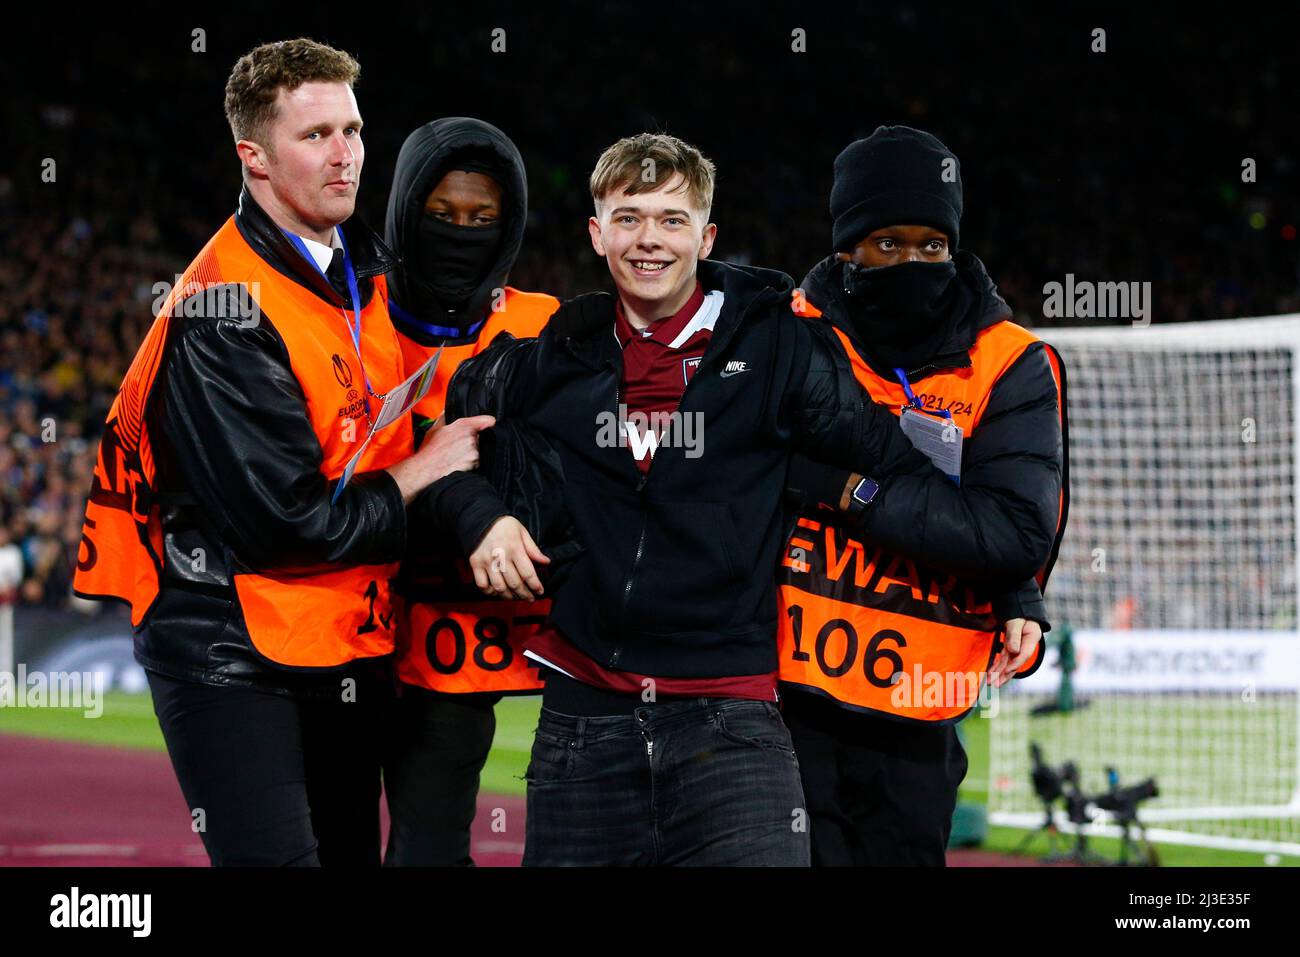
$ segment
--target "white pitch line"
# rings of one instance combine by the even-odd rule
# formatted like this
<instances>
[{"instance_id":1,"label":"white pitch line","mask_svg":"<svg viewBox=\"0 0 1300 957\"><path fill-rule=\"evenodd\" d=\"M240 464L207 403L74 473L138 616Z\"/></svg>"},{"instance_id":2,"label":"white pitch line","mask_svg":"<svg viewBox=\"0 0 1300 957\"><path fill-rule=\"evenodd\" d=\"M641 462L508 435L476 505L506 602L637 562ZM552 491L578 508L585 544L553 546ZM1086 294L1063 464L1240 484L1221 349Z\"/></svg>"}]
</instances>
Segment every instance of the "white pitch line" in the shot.
<instances>
[{"instance_id":1,"label":"white pitch line","mask_svg":"<svg viewBox=\"0 0 1300 957\"><path fill-rule=\"evenodd\" d=\"M107 844L36 844L28 845L0 846L0 856L56 857L69 856L140 856L146 850L138 845L123 844L119 845ZM184 854L193 856L207 853L203 849L186 846L175 848L160 848L156 850L178 850Z\"/></svg>"}]
</instances>

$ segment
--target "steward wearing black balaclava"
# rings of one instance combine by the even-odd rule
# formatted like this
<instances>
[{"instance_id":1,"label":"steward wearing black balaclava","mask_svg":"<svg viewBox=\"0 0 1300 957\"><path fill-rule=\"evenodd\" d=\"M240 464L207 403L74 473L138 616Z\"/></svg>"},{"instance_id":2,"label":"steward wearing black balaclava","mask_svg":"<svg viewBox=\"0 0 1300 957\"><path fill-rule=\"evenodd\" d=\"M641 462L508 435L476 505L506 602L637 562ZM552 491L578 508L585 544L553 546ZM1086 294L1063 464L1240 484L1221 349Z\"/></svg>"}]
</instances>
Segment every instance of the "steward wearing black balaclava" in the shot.
<instances>
[{"instance_id":1,"label":"steward wearing black balaclava","mask_svg":"<svg viewBox=\"0 0 1300 957\"><path fill-rule=\"evenodd\" d=\"M835 254L816 265L802 285L811 300L834 299L841 305L874 368L888 376L896 366L913 375L932 363L957 358L970 347L979 329L1012 315L977 256L957 251L963 207L963 190L958 159L932 134L902 126L881 126L869 137L850 144L834 161L835 178L830 200ZM945 233L954 258L945 262L910 262L871 268L840 258L876 229L903 224L930 226Z\"/></svg>"},{"instance_id":2,"label":"steward wearing black balaclava","mask_svg":"<svg viewBox=\"0 0 1300 957\"><path fill-rule=\"evenodd\" d=\"M402 687L398 724L385 752L383 772L391 823L385 865L444 866L468 865L480 774L491 747L495 728L494 705L502 695L536 692L541 682L522 656L522 640L530 633L517 623L544 610L522 601L484 603L473 581L461 578L459 545L412 521L400 581L405 600L399 623L395 668ZM440 356L427 395L415 406L416 438L445 412L449 386L459 366L501 335L536 337L559 304L553 296L508 287L507 278L519 252L527 218L527 189L522 157L504 132L481 120L459 117L435 120L413 131L400 150L388 206L386 237L402 262L391 276L389 305L408 376L435 354ZM508 471L510 457L491 455L499 432L512 429L508 422L480 434L482 474ZM438 643L454 634L472 636L474 653L457 655Z\"/></svg>"},{"instance_id":3,"label":"steward wearing black balaclava","mask_svg":"<svg viewBox=\"0 0 1300 957\"><path fill-rule=\"evenodd\" d=\"M522 158L511 140L495 126L474 118L454 117L435 120L415 130L405 141L398 158L388 204L385 239L403 261L390 278L390 310L399 331L427 346L471 339L492 307L493 290L503 288L521 247L527 216L527 187ZM460 226L438 220L424 213L427 196L452 169L484 174L494 180L502 189L502 216L498 222L487 226Z\"/></svg>"},{"instance_id":4,"label":"steward wearing black balaclava","mask_svg":"<svg viewBox=\"0 0 1300 957\"><path fill-rule=\"evenodd\" d=\"M976 687L1031 673L1043 659L1039 630L1048 631L1041 592L1062 539L1067 507L1063 364L1050 346L1016 324L978 258L957 248L963 205L960 165L949 149L930 133L900 126L883 126L839 153L831 199L833 253L808 272L795 312L832 325L867 396L898 411L900 426L934 464L881 481L796 458L786 480L805 517L777 577L785 607L778 612L783 711L799 761L809 819L813 866L943 865L967 757L953 727L975 702L951 692L953 676L971 676ZM840 512L837 553L870 555L871 573L840 575L805 530L826 523L827 509ZM835 630L863 637L864 653L851 640L843 664L829 668L820 655L821 638ZM932 698L910 694L922 675L943 677L947 690ZM818 656L799 649L817 635Z\"/></svg>"}]
</instances>

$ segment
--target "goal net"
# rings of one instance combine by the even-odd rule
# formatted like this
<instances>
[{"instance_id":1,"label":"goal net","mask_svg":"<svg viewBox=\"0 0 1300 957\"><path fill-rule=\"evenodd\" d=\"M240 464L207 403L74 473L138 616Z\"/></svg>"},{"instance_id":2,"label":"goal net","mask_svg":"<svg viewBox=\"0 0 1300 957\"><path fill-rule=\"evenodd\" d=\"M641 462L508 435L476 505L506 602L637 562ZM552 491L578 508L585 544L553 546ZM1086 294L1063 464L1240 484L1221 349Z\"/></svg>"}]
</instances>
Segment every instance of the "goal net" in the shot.
<instances>
[{"instance_id":1,"label":"goal net","mask_svg":"<svg viewBox=\"0 0 1300 957\"><path fill-rule=\"evenodd\" d=\"M1037 827L1044 810L1031 784L1029 746L1037 742L1048 765L1077 764L1082 792L1092 795L1107 790L1107 768L1116 769L1121 787L1154 777L1159 797L1141 803L1140 816L1153 839L1233 849L1300 854L1300 639L1297 635L1297 484L1300 462L1295 423L1300 404L1300 316L1156 326L1058 329L1042 333L1061 352L1067 372L1071 502L1068 529L1046 594L1056 635L1071 628L1076 668L1072 674L1073 708L1062 692L1058 653L1052 650L1038 674L1003 688L990 729L990 810L993 823ZM1116 834L1113 817L1101 812L1091 831Z\"/></svg>"}]
</instances>

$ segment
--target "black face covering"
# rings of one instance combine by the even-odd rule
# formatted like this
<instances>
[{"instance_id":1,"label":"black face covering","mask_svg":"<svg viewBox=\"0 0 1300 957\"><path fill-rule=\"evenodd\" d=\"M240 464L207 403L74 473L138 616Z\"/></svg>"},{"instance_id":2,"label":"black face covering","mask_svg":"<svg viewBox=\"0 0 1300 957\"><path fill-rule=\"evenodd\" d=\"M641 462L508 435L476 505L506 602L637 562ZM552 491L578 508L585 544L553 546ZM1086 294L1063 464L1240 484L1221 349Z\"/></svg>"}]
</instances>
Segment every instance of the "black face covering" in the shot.
<instances>
[{"instance_id":1,"label":"black face covering","mask_svg":"<svg viewBox=\"0 0 1300 957\"><path fill-rule=\"evenodd\" d=\"M419 275L448 309L459 309L467 303L496 261L504 229L499 221L488 226L479 227L459 226L424 215L420 219L415 267Z\"/></svg>"},{"instance_id":2,"label":"black face covering","mask_svg":"<svg viewBox=\"0 0 1300 957\"><path fill-rule=\"evenodd\" d=\"M957 276L956 265L951 260L942 263L910 262L870 269L854 263L844 263L843 282L849 314L865 348L876 358L891 368L898 367L911 371L926 365L938 352L972 304L972 296Z\"/></svg>"}]
</instances>

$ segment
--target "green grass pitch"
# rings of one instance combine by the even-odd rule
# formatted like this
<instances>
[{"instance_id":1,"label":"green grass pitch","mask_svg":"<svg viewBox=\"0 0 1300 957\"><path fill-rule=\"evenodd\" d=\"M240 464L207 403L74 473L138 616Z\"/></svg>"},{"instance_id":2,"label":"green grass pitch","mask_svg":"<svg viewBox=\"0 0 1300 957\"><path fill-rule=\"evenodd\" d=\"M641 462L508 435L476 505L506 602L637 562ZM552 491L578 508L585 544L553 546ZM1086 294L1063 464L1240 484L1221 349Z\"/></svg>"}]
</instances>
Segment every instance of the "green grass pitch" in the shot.
<instances>
[{"instance_id":1,"label":"green grass pitch","mask_svg":"<svg viewBox=\"0 0 1300 957\"><path fill-rule=\"evenodd\" d=\"M52 709L0 708L0 734L11 734L153 750L166 750L148 694L106 693L101 717L90 719L77 709ZM504 698L497 707L497 730L494 746L482 776L482 790L487 793L521 796L526 792L523 780L540 705L538 696ZM989 728L991 723L974 715L962 723L962 731L971 766L961 790L961 800L983 803L987 800ZM1160 845L1161 863L1173 866L1257 866L1265 863L1262 854L1224 851L1177 845ZM994 826L983 849L1009 852L1020 842L1025 831ZM1089 845L1100 854L1113 857L1118 849L1116 840L1094 837ZM1283 857L1282 866L1300 866L1299 858Z\"/></svg>"}]
</instances>

